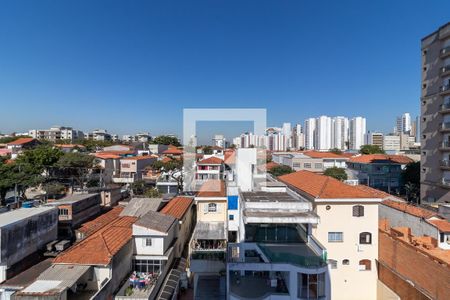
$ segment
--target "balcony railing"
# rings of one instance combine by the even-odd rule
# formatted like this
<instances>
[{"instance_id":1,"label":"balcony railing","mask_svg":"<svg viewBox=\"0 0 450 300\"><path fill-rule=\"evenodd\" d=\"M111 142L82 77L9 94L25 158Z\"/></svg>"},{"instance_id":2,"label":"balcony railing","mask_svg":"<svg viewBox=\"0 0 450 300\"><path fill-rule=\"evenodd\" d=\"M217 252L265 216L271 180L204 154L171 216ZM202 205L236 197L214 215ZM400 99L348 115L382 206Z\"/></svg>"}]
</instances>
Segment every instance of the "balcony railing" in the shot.
<instances>
[{"instance_id":1,"label":"balcony railing","mask_svg":"<svg viewBox=\"0 0 450 300\"><path fill-rule=\"evenodd\" d=\"M450 110L450 103L444 103L443 105L442 103L441 110L443 111Z\"/></svg>"},{"instance_id":2,"label":"balcony railing","mask_svg":"<svg viewBox=\"0 0 450 300\"><path fill-rule=\"evenodd\" d=\"M448 65L441 68L441 74L444 74L450 72L450 65Z\"/></svg>"},{"instance_id":3,"label":"balcony railing","mask_svg":"<svg viewBox=\"0 0 450 300\"><path fill-rule=\"evenodd\" d=\"M276 252L271 250L267 247L263 245L258 245L265 255L269 258L272 263L288 263L308 268L318 268L326 266L327 264L323 257L317 256L306 256L283 252Z\"/></svg>"},{"instance_id":4,"label":"balcony railing","mask_svg":"<svg viewBox=\"0 0 450 300\"><path fill-rule=\"evenodd\" d=\"M442 48L440 52L440 56L443 57L450 55L450 46L448 47Z\"/></svg>"},{"instance_id":5,"label":"balcony railing","mask_svg":"<svg viewBox=\"0 0 450 300\"><path fill-rule=\"evenodd\" d=\"M443 178L442 181L442 185L447 186L445 187L450 187L450 178Z\"/></svg>"},{"instance_id":6,"label":"balcony railing","mask_svg":"<svg viewBox=\"0 0 450 300\"><path fill-rule=\"evenodd\" d=\"M442 148L450 148L450 141L444 141L442 144Z\"/></svg>"},{"instance_id":7,"label":"balcony railing","mask_svg":"<svg viewBox=\"0 0 450 300\"><path fill-rule=\"evenodd\" d=\"M450 122L443 122L445 123L441 123L441 130L450 130Z\"/></svg>"},{"instance_id":8,"label":"balcony railing","mask_svg":"<svg viewBox=\"0 0 450 300\"><path fill-rule=\"evenodd\" d=\"M450 160L446 159L447 160L442 160L440 161L440 165L441 167L445 167L450 168Z\"/></svg>"},{"instance_id":9,"label":"balcony railing","mask_svg":"<svg viewBox=\"0 0 450 300\"><path fill-rule=\"evenodd\" d=\"M446 84L448 85L444 85L440 87L440 91L441 93L445 92L450 91L450 84Z\"/></svg>"}]
</instances>

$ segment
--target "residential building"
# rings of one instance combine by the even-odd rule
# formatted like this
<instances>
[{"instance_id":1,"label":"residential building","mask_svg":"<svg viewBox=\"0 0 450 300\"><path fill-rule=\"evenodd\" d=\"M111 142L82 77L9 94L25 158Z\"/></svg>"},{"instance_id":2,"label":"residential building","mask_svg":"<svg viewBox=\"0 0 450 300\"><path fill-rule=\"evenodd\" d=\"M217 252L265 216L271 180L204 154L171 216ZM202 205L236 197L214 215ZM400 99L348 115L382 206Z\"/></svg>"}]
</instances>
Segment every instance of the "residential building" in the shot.
<instances>
[{"instance_id":1,"label":"residential building","mask_svg":"<svg viewBox=\"0 0 450 300\"><path fill-rule=\"evenodd\" d=\"M104 213L92 220L84 223L78 228L75 230L76 240L79 241L84 239L106 226L112 222L119 218L120 214L124 210L124 206L117 206Z\"/></svg>"},{"instance_id":2,"label":"residential building","mask_svg":"<svg viewBox=\"0 0 450 300\"><path fill-rule=\"evenodd\" d=\"M190 243L189 251L190 253L190 272L193 273L194 293L194 298L201 298L206 289L201 287L212 283L210 281L217 283L222 281L225 288L225 278L221 272L226 269L225 256L226 258L227 232L227 200L226 189L224 181L218 180L204 182L194 199L197 210L197 222Z\"/></svg>"},{"instance_id":3,"label":"residential building","mask_svg":"<svg viewBox=\"0 0 450 300\"><path fill-rule=\"evenodd\" d=\"M377 146L381 149L385 148L384 147L384 137L383 133L377 132L369 132L367 135L367 142L366 144Z\"/></svg>"},{"instance_id":4,"label":"residential building","mask_svg":"<svg viewBox=\"0 0 450 300\"><path fill-rule=\"evenodd\" d=\"M348 137L349 131L349 122L348 118L340 116L332 118L332 143L331 148L335 148L341 150L347 150L348 148L349 136Z\"/></svg>"},{"instance_id":5,"label":"residential building","mask_svg":"<svg viewBox=\"0 0 450 300\"><path fill-rule=\"evenodd\" d=\"M42 207L22 208L0 214L0 283L16 275L23 270L23 266L28 265L26 260L21 267L21 261L33 254L44 248L47 243L57 239L58 221L58 209L51 207Z\"/></svg>"},{"instance_id":6,"label":"residential building","mask_svg":"<svg viewBox=\"0 0 450 300\"><path fill-rule=\"evenodd\" d=\"M292 134L292 148L296 150L299 150L304 148L305 146L305 136L303 132L302 127L300 124L297 124L294 128Z\"/></svg>"},{"instance_id":7,"label":"residential building","mask_svg":"<svg viewBox=\"0 0 450 300\"><path fill-rule=\"evenodd\" d=\"M137 156L127 157L120 159L120 175L113 177L113 183L132 183L138 180L142 180L145 172L146 174L146 167L150 166L153 162L157 160L157 156L151 155L147 156Z\"/></svg>"},{"instance_id":8,"label":"residential building","mask_svg":"<svg viewBox=\"0 0 450 300\"><path fill-rule=\"evenodd\" d=\"M34 130L29 130L28 135L36 139L44 140L48 140L54 142L65 140L72 142L72 141L84 138L84 134L82 131L71 128L73 127L58 126L54 126L49 129L44 130L32 129Z\"/></svg>"},{"instance_id":9,"label":"residential building","mask_svg":"<svg viewBox=\"0 0 450 300\"><path fill-rule=\"evenodd\" d=\"M387 152L392 152L396 153L400 151L401 150L400 135L385 135L383 138L383 150Z\"/></svg>"},{"instance_id":10,"label":"residential building","mask_svg":"<svg viewBox=\"0 0 450 300\"><path fill-rule=\"evenodd\" d=\"M321 150L328 150L332 148L332 121L330 117L325 116L321 116L316 119L316 134L315 138L316 140L315 145L315 149L320 151Z\"/></svg>"},{"instance_id":11,"label":"residential building","mask_svg":"<svg viewBox=\"0 0 450 300\"><path fill-rule=\"evenodd\" d=\"M85 136L86 139L89 139L97 141L108 141L112 140L112 138L111 134L106 131L108 130L102 129L96 129L86 135Z\"/></svg>"},{"instance_id":12,"label":"residential building","mask_svg":"<svg viewBox=\"0 0 450 300\"><path fill-rule=\"evenodd\" d=\"M404 113L401 118L402 118L402 124L401 133L408 134L412 133L411 132L411 117L409 113Z\"/></svg>"},{"instance_id":13,"label":"residential building","mask_svg":"<svg viewBox=\"0 0 450 300\"><path fill-rule=\"evenodd\" d=\"M308 151L302 152L276 152L272 153L272 158L273 162L291 167L294 171L304 170L308 170L313 172L322 173L328 168L334 167L343 168L347 168L346 162L350 159L343 155L338 154L330 152Z\"/></svg>"},{"instance_id":14,"label":"residential building","mask_svg":"<svg viewBox=\"0 0 450 300\"><path fill-rule=\"evenodd\" d=\"M102 183L108 184L113 182L114 177L120 176L120 161L121 157L120 155L104 152L100 152L92 154L96 157L95 158L94 162L98 168L102 171L100 172L100 176Z\"/></svg>"},{"instance_id":15,"label":"residential building","mask_svg":"<svg viewBox=\"0 0 450 300\"><path fill-rule=\"evenodd\" d=\"M450 23L447 23L421 40L422 57L421 112L421 122L420 126L421 132L421 197L422 201L433 202L441 200L444 201L450 199L450 171L448 170L450 149L450 55Z\"/></svg>"},{"instance_id":16,"label":"residential building","mask_svg":"<svg viewBox=\"0 0 450 300\"><path fill-rule=\"evenodd\" d=\"M225 148L227 145L226 139L224 135L220 134L215 134L212 140L212 145L215 146L223 148Z\"/></svg>"},{"instance_id":17,"label":"residential building","mask_svg":"<svg viewBox=\"0 0 450 300\"><path fill-rule=\"evenodd\" d=\"M59 148L62 152L67 153L85 151L86 149L87 148L83 145L79 144L55 144L54 147Z\"/></svg>"},{"instance_id":18,"label":"residential building","mask_svg":"<svg viewBox=\"0 0 450 300\"><path fill-rule=\"evenodd\" d=\"M310 150L316 149L315 148L316 122L316 118L309 118L305 120L304 132L305 136L305 149Z\"/></svg>"},{"instance_id":19,"label":"residential building","mask_svg":"<svg viewBox=\"0 0 450 300\"><path fill-rule=\"evenodd\" d=\"M400 226L391 225L387 219L380 220L379 235L379 248L378 269L379 279L381 283L391 290L394 294L386 295L385 299L446 299L450 298L450 261L449 250L444 250L437 247L436 241L433 237L424 235L417 235L412 232L411 228L406 225Z\"/></svg>"},{"instance_id":20,"label":"residential building","mask_svg":"<svg viewBox=\"0 0 450 300\"><path fill-rule=\"evenodd\" d=\"M382 199L377 191L365 186L351 186L333 178L306 171L299 171L294 173L281 176L278 178L294 191L313 204L313 211L320 219L320 224L311 228L312 235L322 246L327 252L331 285L331 299L377 299L377 274L376 261L378 257L378 206Z\"/></svg>"},{"instance_id":21,"label":"residential building","mask_svg":"<svg viewBox=\"0 0 450 300\"><path fill-rule=\"evenodd\" d=\"M312 203L301 196L287 189L285 185L273 181L256 187L254 191L239 193L239 199L242 218L238 243L228 243L227 282L227 294L230 299L331 299L329 274L326 259L326 251L321 245L311 234L312 227L319 223L319 217L312 210Z\"/></svg>"},{"instance_id":22,"label":"residential building","mask_svg":"<svg viewBox=\"0 0 450 300\"><path fill-rule=\"evenodd\" d=\"M401 175L407 164L413 162L413 160L407 156L397 155L373 154L368 155L360 155L350 158L347 162L347 172L349 176L349 179L357 179L360 184L367 185L371 187L391 193L398 192L402 192L403 184Z\"/></svg>"},{"instance_id":23,"label":"residential building","mask_svg":"<svg viewBox=\"0 0 450 300\"><path fill-rule=\"evenodd\" d=\"M224 165L223 160L219 158L214 156L210 156L201 160L196 163L196 171L195 178L197 182L201 184L208 180L214 180L223 179Z\"/></svg>"},{"instance_id":24,"label":"residential building","mask_svg":"<svg viewBox=\"0 0 450 300\"><path fill-rule=\"evenodd\" d=\"M20 138L16 140L7 144L7 149L10 150L11 158L13 159L17 158L17 156L25 150L30 149L40 144L40 143L37 139L31 138Z\"/></svg>"},{"instance_id":25,"label":"residential building","mask_svg":"<svg viewBox=\"0 0 450 300\"><path fill-rule=\"evenodd\" d=\"M58 208L58 236L65 238L70 238L74 236L74 229L84 222L100 213L101 207L101 198L99 193L95 193L91 194L73 194L58 200L50 201L45 205Z\"/></svg>"},{"instance_id":26,"label":"residential building","mask_svg":"<svg viewBox=\"0 0 450 300\"><path fill-rule=\"evenodd\" d=\"M366 119L362 117L355 117L350 120L349 131L349 148L353 150L359 150L364 143L365 139L366 131Z\"/></svg>"}]
</instances>

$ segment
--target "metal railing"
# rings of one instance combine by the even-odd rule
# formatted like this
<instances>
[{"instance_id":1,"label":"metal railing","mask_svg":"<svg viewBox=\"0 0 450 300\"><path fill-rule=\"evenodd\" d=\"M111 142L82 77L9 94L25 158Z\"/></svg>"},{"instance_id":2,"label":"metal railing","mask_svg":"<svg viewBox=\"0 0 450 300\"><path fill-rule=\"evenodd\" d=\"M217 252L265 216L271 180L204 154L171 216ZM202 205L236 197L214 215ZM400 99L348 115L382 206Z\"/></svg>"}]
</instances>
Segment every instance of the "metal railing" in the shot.
<instances>
[{"instance_id":1,"label":"metal railing","mask_svg":"<svg viewBox=\"0 0 450 300\"><path fill-rule=\"evenodd\" d=\"M441 160L440 162L440 166L445 167L450 167L450 160Z\"/></svg>"},{"instance_id":2,"label":"metal railing","mask_svg":"<svg viewBox=\"0 0 450 300\"><path fill-rule=\"evenodd\" d=\"M280 252L276 252L272 251L265 246L261 245L258 245L265 255L269 258L272 263L287 263L297 265L302 267L311 268L317 268L326 266L327 264L323 257L317 256L304 256L290 253Z\"/></svg>"},{"instance_id":3,"label":"metal railing","mask_svg":"<svg viewBox=\"0 0 450 300\"><path fill-rule=\"evenodd\" d=\"M442 144L442 148L450 148L450 141L444 141Z\"/></svg>"},{"instance_id":4,"label":"metal railing","mask_svg":"<svg viewBox=\"0 0 450 300\"><path fill-rule=\"evenodd\" d=\"M450 129L450 122L443 122L445 123L441 123L441 127L443 130L447 130Z\"/></svg>"},{"instance_id":5,"label":"metal railing","mask_svg":"<svg viewBox=\"0 0 450 300\"><path fill-rule=\"evenodd\" d=\"M446 72L450 72L450 65L448 65L441 68L441 74L448 73Z\"/></svg>"},{"instance_id":6,"label":"metal railing","mask_svg":"<svg viewBox=\"0 0 450 300\"><path fill-rule=\"evenodd\" d=\"M445 56L450 55L450 46L448 47L442 48L440 52L441 57L442 56Z\"/></svg>"},{"instance_id":7,"label":"metal railing","mask_svg":"<svg viewBox=\"0 0 450 300\"><path fill-rule=\"evenodd\" d=\"M444 85L440 87L440 92L444 92L450 90L450 84L446 84L448 85Z\"/></svg>"},{"instance_id":8,"label":"metal railing","mask_svg":"<svg viewBox=\"0 0 450 300\"><path fill-rule=\"evenodd\" d=\"M450 188L450 179L448 178L442 178L442 185L447 186L449 186Z\"/></svg>"}]
</instances>

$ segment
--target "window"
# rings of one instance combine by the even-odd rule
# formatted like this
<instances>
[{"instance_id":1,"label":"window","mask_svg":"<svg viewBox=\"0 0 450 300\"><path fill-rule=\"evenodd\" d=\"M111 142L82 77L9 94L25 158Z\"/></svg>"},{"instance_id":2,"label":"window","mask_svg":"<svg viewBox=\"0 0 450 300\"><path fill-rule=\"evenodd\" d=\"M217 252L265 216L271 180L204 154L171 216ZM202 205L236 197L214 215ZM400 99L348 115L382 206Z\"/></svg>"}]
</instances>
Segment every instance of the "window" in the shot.
<instances>
[{"instance_id":1,"label":"window","mask_svg":"<svg viewBox=\"0 0 450 300\"><path fill-rule=\"evenodd\" d=\"M217 204L215 203L209 203L208 206L208 212L217 212Z\"/></svg>"},{"instance_id":2,"label":"window","mask_svg":"<svg viewBox=\"0 0 450 300\"><path fill-rule=\"evenodd\" d=\"M328 235L328 242L343 242L343 233L341 232L329 232Z\"/></svg>"},{"instance_id":3,"label":"window","mask_svg":"<svg viewBox=\"0 0 450 300\"><path fill-rule=\"evenodd\" d=\"M69 215L68 209L59 209L59 215L64 215L65 216Z\"/></svg>"},{"instance_id":4,"label":"window","mask_svg":"<svg viewBox=\"0 0 450 300\"><path fill-rule=\"evenodd\" d=\"M229 220L234 220L234 215L229 215Z\"/></svg>"},{"instance_id":5,"label":"window","mask_svg":"<svg viewBox=\"0 0 450 300\"><path fill-rule=\"evenodd\" d=\"M314 166L316 169L322 169L322 163L315 163Z\"/></svg>"},{"instance_id":6,"label":"window","mask_svg":"<svg viewBox=\"0 0 450 300\"><path fill-rule=\"evenodd\" d=\"M350 263L348 259L344 259L342 262L343 265L349 265Z\"/></svg>"},{"instance_id":7,"label":"window","mask_svg":"<svg viewBox=\"0 0 450 300\"><path fill-rule=\"evenodd\" d=\"M294 162L293 165L294 168L300 168L301 166L301 164L297 162Z\"/></svg>"},{"instance_id":8,"label":"window","mask_svg":"<svg viewBox=\"0 0 450 300\"><path fill-rule=\"evenodd\" d=\"M360 217L364 216L364 206L360 205L355 205L356 206L353 206L352 210L354 218L355 217Z\"/></svg>"},{"instance_id":9,"label":"window","mask_svg":"<svg viewBox=\"0 0 450 300\"><path fill-rule=\"evenodd\" d=\"M371 261L367 259L364 259L359 261L359 270L362 271L366 271L371 270Z\"/></svg>"},{"instance_id":10,"label":"window","mask_svg":"<svg viewBox=\"0 0 450 300\"><path fill-rule=\"evenodd\" d=\"M133 270L137 272L152 273L160 273L160 272L164 267L164 261L158 260L133 260Z\"/></svg>"},{"instance_id":11,"label":"window","mask_svg":"<svg viewBox=\"0 0 450 300\"><path fill-rule=\"evenodd\" d=\"M311 163L304 163L304 168L311 168Z\"/></svg>"},{"instance_id":12,"label":"window","mask_svg":"<svg viewBox=\"0 0 450 300\"><path fill-rule=\"evenodd\" d=\"M337 269L337 260L332 259L328 259L328 261L327 261L330 266L331 269Z\"/></svg>"},{"instance_id":13,"label":"window","mask_svg":"<svg viewBox=\"0 0 450 300\"><path fill-rule=\"evenodd\" d=\"M298 298L307 299L318 299L325 296L325 273L315 274L311 274L297 273L298 277L298 281L297 288L298 286L297 295Z\"/></svg>"},{"instance_id":14,"label":"window","mask_svg":"<svg viewBox=\"0 0 450 300\"><path fill-rule=\"evenodd\" d=\"M150 238L145 238L144 241L144 245L145 247L149 247L152 246L152 239Z\"/></svg>"},{"instance_id":15,"label":"window","mask_svg":"<svg viewBox=\"0 0 450 300\"><path fill-rule=\"evenodd\" d=\"M359 238L360 244L371 244L371 233L367 232L362 232L361 234L360 232Z\"/></svg>"}]
</instances>

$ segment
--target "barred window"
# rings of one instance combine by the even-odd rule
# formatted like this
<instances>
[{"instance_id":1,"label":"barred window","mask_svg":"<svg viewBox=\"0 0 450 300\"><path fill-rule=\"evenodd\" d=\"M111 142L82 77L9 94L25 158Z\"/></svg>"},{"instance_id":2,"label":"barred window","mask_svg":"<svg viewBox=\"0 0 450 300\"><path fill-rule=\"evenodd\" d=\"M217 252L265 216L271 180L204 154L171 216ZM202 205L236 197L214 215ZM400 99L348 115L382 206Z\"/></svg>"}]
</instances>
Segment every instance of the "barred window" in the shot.
<instances>
[{"instance_id":1,"label":"barred window","mask_svg":"<svg viewBox=\"0 0 450 300\"><path fill-rule=\"evenodd\" d=\"M361 232L359 236L360 244L371 244L371 233L367 232Z\"/></svg>"},{"instance_id":2,"label":"barred window","mask_svg":"<svg viewBox=\"0 0 450 300\"><path fill-rule=\"evenodd\" d=\"M357 217L361 217L364 216L364 206L360 205L354 205L352 211L353 209L353 216Z\"/></svg>"}]
</instances>

